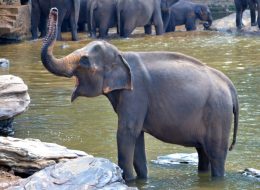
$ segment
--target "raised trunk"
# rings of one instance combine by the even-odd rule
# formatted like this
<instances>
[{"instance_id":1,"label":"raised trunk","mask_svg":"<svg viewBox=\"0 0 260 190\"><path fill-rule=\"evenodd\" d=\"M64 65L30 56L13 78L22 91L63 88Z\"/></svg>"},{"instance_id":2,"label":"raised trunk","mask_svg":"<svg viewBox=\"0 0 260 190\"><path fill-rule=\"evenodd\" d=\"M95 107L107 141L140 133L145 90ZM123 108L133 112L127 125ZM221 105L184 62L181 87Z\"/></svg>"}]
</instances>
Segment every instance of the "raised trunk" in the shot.
<instances>
[{"instance_id":1,"label":"raised trunk","mask_svg":"<svg viewBox=\"0 0 260 190\"><path fill-rule=\"evenodd\" d=\"M60 59L56 59L53 55L53 53L52 53L54 45L56 41L57 34L58 14L58 9L53 7L50 11L48 25L48 32L43 42L43 44L41 52L41 59L43 64L48 71L58 76L71 77L75 68L81 57L80 53L79 51L75 52L72 53Z\"/></svg>"}]
</instances>

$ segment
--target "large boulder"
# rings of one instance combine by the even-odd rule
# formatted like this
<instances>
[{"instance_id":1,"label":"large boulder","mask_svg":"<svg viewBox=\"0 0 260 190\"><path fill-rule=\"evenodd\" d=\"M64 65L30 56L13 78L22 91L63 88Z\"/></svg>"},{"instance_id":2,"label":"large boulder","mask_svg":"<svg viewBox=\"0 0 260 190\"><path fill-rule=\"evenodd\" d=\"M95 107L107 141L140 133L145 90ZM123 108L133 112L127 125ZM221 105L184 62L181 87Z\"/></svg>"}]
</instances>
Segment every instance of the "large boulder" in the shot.
<instances>
[{"instance_id":1,"label":"large boulder","mask_svg":"<svg viewBox=\"0 0 260 190\"><path fill-rule=\"evenodd\" d=\"M0 170L0 189L19 190L43 190L47 189L56 190L62 190L71 189L76 190L89 189L93 190L97 189L110 190L124 190L137 189L135 188L130 188L124 184L124 181L122 177L122 170L115 164L104 158L96 158L81 151L67 149L66 147L51 143L42 142L36 139L20 139L9 137L0 137L0 168L9 168L9 172L15 174L15 176ZM19 174L19 176L28 177L23 179L15 177Z\"/></svg>"},{"instance_id":2,"label":"large boulder","mask_svg":"<svg viewBox=\"0 0 260 190\"><path fill-rule=\"evenodd\" d=\"M57 190L84 190L95 190L99 189L106 190L112 190L116 189L118 190L137 189L135 188L130 188L124 184L124 180L122 179L121 170L118 166L106 159L102 158L86 157L82 157L64 163L60 163L56 165L48 167L38 172L26 179L21 181L19 185L13 186L7 190L42 190L46 189Z\"/></svg>"},{"instance_id":3,"label":"large boulder","mask_svg":"<svg viewBox=\"0 0 260 190\"><path fill-rule=\"evenodd\" d=\"M30 98L28 92L28 88L21 78L11 75L0 75L0 135L10 135L14 134L12 126L13 118L27 110L28 107L30 102Z\"/></svg>"}]
</instances>

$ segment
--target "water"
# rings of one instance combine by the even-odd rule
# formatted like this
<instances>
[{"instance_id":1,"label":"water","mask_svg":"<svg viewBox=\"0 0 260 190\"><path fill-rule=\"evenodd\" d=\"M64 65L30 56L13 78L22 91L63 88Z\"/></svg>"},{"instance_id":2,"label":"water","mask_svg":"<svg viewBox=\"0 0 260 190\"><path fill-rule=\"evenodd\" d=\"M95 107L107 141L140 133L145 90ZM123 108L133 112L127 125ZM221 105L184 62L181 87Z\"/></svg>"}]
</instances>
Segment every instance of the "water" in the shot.
<instances>
[{"instance_id":1,"label":"water","mask_svg":"<svg viewBox=\"0 0 260 190\"><path fill-rule=\"evenodd\" d=\"M240 120L237 141L234 151L229 152L226 163L226 178L222 181L212 181L208 175L198 175L196 166L185 165L168 167L155 165L149 162L158 156L174 153L190 153L195 152L195 148L187 148L161 142L151 136L146 135L146 150L150 177L148 181L138 181L130 185L136 185L141 189L249 189L255 189L260 188L260 183L255 180L240 175L238 171L250 167L260 169L260 88L259 84L260 78L260 37L236 36L218 33L198 32L176 32L162 36L149 36L137 35L133 38L127 39L109 39L108 41L123 51L175 51L190 55L225 73L233 82L238 90L240 105ZM57 143L73 149L79 149L98 157L105 157L117 163L116 133L117 125L117 117L107 99L102 96L95 98L87 98L81 97L71 104L70 97L74 84L74 80L55 76L47 72L41 64L40 57L41 40L33 42L29 41L17 44L5 45L0 46L0 56L10 60L9 73L21 77L29 87L31 102L29 110L16 118L14 124L16 132L14 137L23 138L37 138L43 141ZM78 42L65 41L56 43L54 53L57 57L61 57L76 49L85 46L90 40L82 33ZM71 35L67 34L65 38L69 39Z\"/></svg>"}]
</instances>

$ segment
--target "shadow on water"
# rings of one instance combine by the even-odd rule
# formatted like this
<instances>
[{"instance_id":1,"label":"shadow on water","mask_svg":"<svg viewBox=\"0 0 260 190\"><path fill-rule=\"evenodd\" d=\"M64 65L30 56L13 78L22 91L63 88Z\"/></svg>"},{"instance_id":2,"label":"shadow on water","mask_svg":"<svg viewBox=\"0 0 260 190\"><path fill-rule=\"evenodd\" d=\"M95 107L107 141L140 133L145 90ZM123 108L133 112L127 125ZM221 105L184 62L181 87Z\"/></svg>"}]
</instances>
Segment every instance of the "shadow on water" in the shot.
<instances>
[{"instance_id":1,"label":"shadow on water","mask_svg":"<svg viewBox=\"0 0 260 190\"><path fill-rule=\"evenodd\" d=\"M137 181L131 185L136 185L141 189L249 189L260 188L259 182L237 173L247 167L260 168L259 162L260 148L260 126L260 90L259 86L260 76L260 37L235 36L218 33L200 32L176 32L160 36L135 35L133 39L119 39L112 37L106 40L118 47L122 51L174 51L190 55L223 72L232 80L238 90L240 105L240 119L237 144L234 150L228 154L226 165L226 178L221 181L212 181L208 175L198 175L196 166L183 165L167 167L153 164L148 161L156 158L157 156L180 152L193 153L196 149L163 143L146 134L146 148L149 172L150 178L146 181ZM10 59L9 73L21 77L29 87L29 93L31 97L31 102L29 110L16 118L14 124L16 132L15 137L22 138L37 138L43 141L58 143L73 149L79 149L95 156L105 157L117 163L116 135L117 117L107 99L102 96L94 98L79 98L71 105L70 97L74 84L74 80L55 76L47 72L42 65L40 59L41 40L0 46L0 57ZM91 41L85 34L80 34L80 41L76 42L67 41L57 42L53 52L57 57L61 57L76 49L81 48ZM69 39L71 35L67 34L64 39Z\"/></svg>"}]
</instances>

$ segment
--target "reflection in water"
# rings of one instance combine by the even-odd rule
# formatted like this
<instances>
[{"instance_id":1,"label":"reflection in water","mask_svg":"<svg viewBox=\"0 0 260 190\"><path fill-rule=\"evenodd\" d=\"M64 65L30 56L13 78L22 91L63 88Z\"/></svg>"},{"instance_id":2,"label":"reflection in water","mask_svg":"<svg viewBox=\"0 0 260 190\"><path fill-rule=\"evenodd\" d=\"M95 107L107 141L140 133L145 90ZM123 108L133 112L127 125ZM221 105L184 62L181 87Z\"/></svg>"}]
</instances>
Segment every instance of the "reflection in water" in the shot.
<instances>
[{"instance_id":1,"label":"reflection in water","mask_svg":"<svg viewBox=\"0 0 260 190\"><path fill-rule=\"evenodd\" d=\"M214 34L206 32L176 32L160 36L150 36L138 35L133 38L125 39L108 39L109 42L115 45L122 51L175 51L190 55L223 72L233 81L238 90L240 105L240 120L238 134L238 141L233 151L228 154L226 165L226 178L221 181L212 181L209 175L198 175L196 166L183 165L167 167L154 165L148 161L154 159L158 156L180 152L190 153L195 152L194 148L185 148L180 146L163 143L146 134L146 148L150 179L146 181L135 181L133 186L137 185L141 189L253 189L260 188L259 182L242 176L236 172L247 167L260 168L259 162L260 148L260 130L259 126L260 120L260 90L259 86L260 76L260 38L225 35L218 33ZM94 98L79 98L71 105L70 100L71 91L74 87L74 79L56 77L46 71L40 63L40 51L42 40L37 41L0 46L0 57L10 59L9 73L20 76L29 87L29 93L31 97L31 103L28 111L16 118L14 125L16 132L15 136L21 138L38 138L43 141L58 143L73 149L79 149L95 156L106 157L117 163L116 134L117 118L108 100L102 96ZM63 42L57 42L54 53L57 57L61 57L87 44L91 41L82 34L78 42L66 42L66 49L62 48Z\"/></svg>"}]
</instances>

